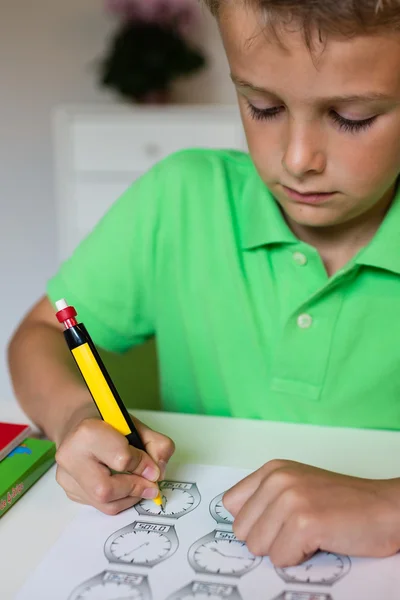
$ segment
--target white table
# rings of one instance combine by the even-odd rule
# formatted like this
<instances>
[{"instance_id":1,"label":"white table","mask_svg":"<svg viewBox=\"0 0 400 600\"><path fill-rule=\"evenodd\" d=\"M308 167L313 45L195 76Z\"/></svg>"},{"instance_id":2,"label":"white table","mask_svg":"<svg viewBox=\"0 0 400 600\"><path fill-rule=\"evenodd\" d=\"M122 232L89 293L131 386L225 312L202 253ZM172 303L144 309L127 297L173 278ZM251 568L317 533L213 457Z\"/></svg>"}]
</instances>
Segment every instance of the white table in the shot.
<instances>
[{"instance_id":1,"label":"white table","mask_svg":"<svg viewBox=\"0 0 400 600\"><path fill-rule=\"evenodd\" d=\"M265 422L137 411L137 416L152 427L165 433L175 440L177 447L174 461L228 466L255 469L268 460L275 458L288 458L343 473L374 478L396 477L400 475L400 433L315 427ZM24 497L0 519L0 546L2 550L0 565L0 600L13 600L17 591L42 559L67 525L79 510L80 506L70 502L55 481L54 466ZM23 417L17 406L11 403L0 403L0 420L20 422Z\"/></svg>"}]
</instances>

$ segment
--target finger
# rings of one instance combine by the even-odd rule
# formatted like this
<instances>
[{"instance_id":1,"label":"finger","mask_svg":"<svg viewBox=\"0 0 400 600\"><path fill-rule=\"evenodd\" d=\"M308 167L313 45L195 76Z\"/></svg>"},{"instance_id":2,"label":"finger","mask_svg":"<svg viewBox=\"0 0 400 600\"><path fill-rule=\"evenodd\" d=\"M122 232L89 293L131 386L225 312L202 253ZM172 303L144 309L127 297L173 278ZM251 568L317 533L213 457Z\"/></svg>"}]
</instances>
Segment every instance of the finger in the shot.
<instances>
[{"instance_id":1,"label":"finger","mask_svg":"<svg viewBox=\"0 0 400 600\"><path fill-rule=\"evenodd\" d=\"M108 431L107 447L106 440L92 452L99 460L114 470L121 473L124 472L134 473L142 476L150 481L157 481L160 475L160 469L148 453L138 449L129 444L128 440L113 428L106 424Z\"/></svg>"},{"instance_id":2,"label":"finger","mask_svg":"<svg viewBox=\"0 0 400 600\"><path fill-rule=\"evenodd\" d=\"M69 493L66 495L73 501L80 504L84 505L88 505L92 506L102 513L109 515L115 515L119 513L132 507L140 501L140 498L134 498L130 497L126 498L113 502L102 504L92 504L88 499L84 499L80 496L75 496Z\"/></svg>"},{"instance_id":3,"label":"finger","mask_svg":"<svg viewBox=\"0 0 400 600\"><path fill-rule=\"evenodd\" d=\"M128 497L135 498L155 499L159 495L159 490L156 483L150 482L143 478L132 474L111 474L94 484L92 488L84 490L95 503L108 503L120 500Z\"/></svg>"},{"instance_id":4,"label":"finger","mask_svg":"<svg viewBox=\"0 0 400 600\"><path fill-rule=\"evenodd\" d=\"M285 467L290 464L288 461L274 460L266 464L262 467L242 480L225 493L223 497L223 505L235 518L244 506L254 495L262 483L272 474Z\"/></svg>"},{"instance_id":5,"label":"finger","mask_svg":"<svg viewBox=\"0 0 400 600\"><path fill-rule=\"evenodd\" d=\"M293 515L306 516L311 515L313 507L307 495L307 489L300 485L296 467L289 466L274 471L261 483L259 488L239 512L234 522L234 530L237 537L250 545L254 554L262 555L269 554L270 550L283 526L291 519Z\"/></svg>"},{"instance_id":6,"label":"finger","mask_svg":"<svg viewBox=\"0 0 400 600\"><path fill-rule=\"evenodd\" d=\"M108 515L115 515L121 512L130 508L139 502L141 498L127 498L114 502L101 505L92 505L89 500L85 500L81 497L73 494L68 493L67 496L73 501L80 504L85 505L90 505L92 506L101 512Z\"/></svg>"},{"instance_id":7,"label":"finger","mask_svg":"<svg viewBox=\"0 0 400 600\"><path fill-rule=\"evenodd\" d=\"M63 470L70 475L69 482L63 475L63 482L65 482L65 486L70 486L72 491L77 495L82 495L88 499L90 504L97 505L116 501L127 497L152 498L156 497L158 493L158 488L156 484L134 474L111 474L110 470L104 465L100 463L93 457L86 457L76 469L72 471L72 475L68 468ZM73 485L71 479L75 480L78 487L83 491L79 492L78 488Z\"/></svg>"},{"instance_id":8,"label":"finger","mask_svg":"<svg viewBox=\"0 0 400 600\"><path fill-rule=\"evenodd\" d=\"M132 417L135 425L148 453L159 466L161 472L160 477L164 477L166 465L175 451L175 445L171 438L153 430L134 417Z\"/></svg>"},{"instance_id":9,"label":"finger","mask_svg":"<svg viewBox=\"0 0 400 600\"><path fill-rule=\"evenodd\" d=\"M298 565L302 563L319 550L318 533L318 525L316 521L313 517L299 514L291 517L283 524L270 548L269 555L271 561L275 566L280 568Z\"/></svg>"},{"instance_id":10,"label":"finger","mask_svg":"<svg viewBox=\"0 0 400 600\"><path fill-rule=\"evenodd\" d=\"M240 540L245 541L250 551L257 556L269 556L272 547L284 524L290 515L290 510L279 498L274 502L266 507L258 519L253 522L244 539L236 531L236 525L234 525L235 533ZM240 522L239 529L240 531Z\"/></svg>"},{"instance_id":11,"label":"finger","mask_svg":"<svg viewBox=\"0 0 400 600\"><path fill-rule=\"evenodd\" d=\"M128 498L121 499L113 502L101 504L97 504L93 505L96 509L103 513L107 515L113 516L130 508L131 508L140 501L140 498L126 497Z\"/></svg>"},{"instance_id":12,"label":"finger","mask_svg":"<svg viewBox=\"0 0 400 600\"><path fill-rule=\"evenodd\" d=\"M56 479L57 483L61 486L69 498L77 502L87 503L86 502L87 499L81 487L71 475L64 469L59 466L58 465L56 473Z\"/></svg>"},{"instance_id":13,"label":"finger","mask_svg":"<svg viewBox=\"0 0 400 600\"><path fill-rule=\"evenodd\" d=\"M72 474L82 486L82 477L76 477L74 473L80 473L87 459L91 458L120 473L127 472L142 476L150 481L157 481L160 474L159 468L148 454L129 445L128 440L115 429L103 421L89 420L82 423L72 439L61 446L57 453L57 462Z\"/></svg>"},{"instance_id":14,"label":"finger","mask_svg":"<svg viewBox=\"0 0 400 600\"><path fill-rule=\"evenodd\" d=\"M222 500L224 507L236 518L239 513L250 499L255 494L263 480L261 468L242 480L237 484L224 493Z\"/></svg>"},{"instance_id":15,"label":"finger","mask_svg":"<svg viewBox=\"0 0 400 600\"><path fill-rule=\"evenodd\" d=\"M253 548L257 548L259 553L261 550L255 541L261 539L261 532L259 528L262 526L264 534L269 531L270 526L269 544L272 541L270 535L275 533L274 538L282 523L286 516L285 504L279 501L279 495L277 501L268 497L267 481L263 481L259 487L241 509L234 520L233 529L237 538L248 543L253 541ZM262 551L266 552L264 543L263 542Z\"/></svg>"},{"instance_id":16,"label":"finger","mask_svg":"<svg viewBox=\"0 0 400 600\"><path fill-rule=\"evenodd\" d=\"M97 506L113 503L118 500L128 497L134 499L134 503L138 502L141 498L153 499L158 495L159 491L156 484L150 483L135 475L122 475L118 474L112 475L108 472L107 479L104 483L97 481L92 489L85 489L65 470L58 468L56 475L56 479L66 492L69 498L82 503Z\"/></svg>"},{"instance_id":17,"label":"finger","mask_svg":"<svg viewBox=\"0 0 400 600\"><path fill-rule=\"evenodd\" d=\"M89 505L89 503L88 501L84 501L81 497L73 495L74 494L67 493L68 498L74 502L80 504L85 505Z\"/></svg>"}]
</instances>

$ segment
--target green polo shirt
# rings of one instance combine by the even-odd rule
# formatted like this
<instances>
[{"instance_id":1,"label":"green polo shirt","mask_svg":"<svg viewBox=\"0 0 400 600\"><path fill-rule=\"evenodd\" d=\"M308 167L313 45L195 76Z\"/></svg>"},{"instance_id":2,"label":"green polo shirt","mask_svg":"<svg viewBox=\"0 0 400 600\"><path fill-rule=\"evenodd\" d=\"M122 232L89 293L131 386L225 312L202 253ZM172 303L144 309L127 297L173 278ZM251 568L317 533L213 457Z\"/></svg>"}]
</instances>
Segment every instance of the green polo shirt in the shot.
<instances>
[{"instance_id":1,"label":"green polo shirt","mask_svg":"<svg viewBox=\"0 0 400 600\"><path fill-rule=\"evenodd\" d=\"M233 151L193 150L179 152L159 163L127 190L47 285L51 301L64 297L75 306L97 345L109 351L122 352L156 335L163 407L170 411L330 425L400 429L400 193L371 243L344 268L329 279L317 250L294 237L272 196L259 177L248 155Z\"/></svg>"}]
</instances>

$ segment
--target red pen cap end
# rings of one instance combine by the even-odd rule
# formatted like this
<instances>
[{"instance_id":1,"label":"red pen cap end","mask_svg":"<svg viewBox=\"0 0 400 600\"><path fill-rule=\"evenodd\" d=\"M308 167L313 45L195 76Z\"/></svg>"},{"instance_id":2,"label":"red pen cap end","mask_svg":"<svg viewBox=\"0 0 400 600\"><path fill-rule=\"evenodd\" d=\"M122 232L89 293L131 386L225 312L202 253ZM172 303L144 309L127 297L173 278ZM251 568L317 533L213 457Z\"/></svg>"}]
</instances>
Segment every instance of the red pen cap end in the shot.
<instances>
[{"instance_id":1,"label":"red pen cap end","mask_svg":"<svg viewBox=\"0 0 400 600\"><path fill-rule=\"evenodd\" d=\"M77 314L77 313L74 307L68 305L64 299L63 299L56 302L56 308L59 310L56 314L57 319L60 323L64 323L74 318Z\"/></svg>"}]
</instances>

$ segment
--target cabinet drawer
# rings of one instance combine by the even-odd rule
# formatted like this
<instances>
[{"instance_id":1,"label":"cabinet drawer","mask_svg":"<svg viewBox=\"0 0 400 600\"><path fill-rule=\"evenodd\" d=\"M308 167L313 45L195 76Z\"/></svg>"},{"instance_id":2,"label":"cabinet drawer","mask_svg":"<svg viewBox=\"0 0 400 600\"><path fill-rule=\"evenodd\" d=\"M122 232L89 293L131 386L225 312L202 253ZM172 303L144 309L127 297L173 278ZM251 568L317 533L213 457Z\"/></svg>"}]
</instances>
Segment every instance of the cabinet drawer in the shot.
<instances>
[{"instance_id":1,"label":"cabinet drawer","mask_svg":"<svg viewBox=\"0 0 400 600\"><path fill-rule=\"evenodd\" d=\"M239 112L236 106L202 106L130 107L93 105L79 107L59 107L55 113L54 132L56 155L57 209L59 259L64 260L90 231L118 198L133 182L157 162L173 152L190 147L219 148L229 148L247 151L247 147Z\"/></svg>"},{"instance_id":2,"label":"cabinet drawer","mask_svg":"<svg viewBox=\"0 0 400 600\"><path fill-rule=\"evenodd\" d=\"M144 171L150 168L157 162L172 153L190 147L245 149L245 143L241 122L226 118L211 120L200 114L195 117L183 114L179 116L179 120L155 114L150 118L145 116L122 121L114 120L76 121L73 126L72 145L73 169L79 172L94 172L99 171L130 172L138 170Z\"/></svg>"}]
</instances>

